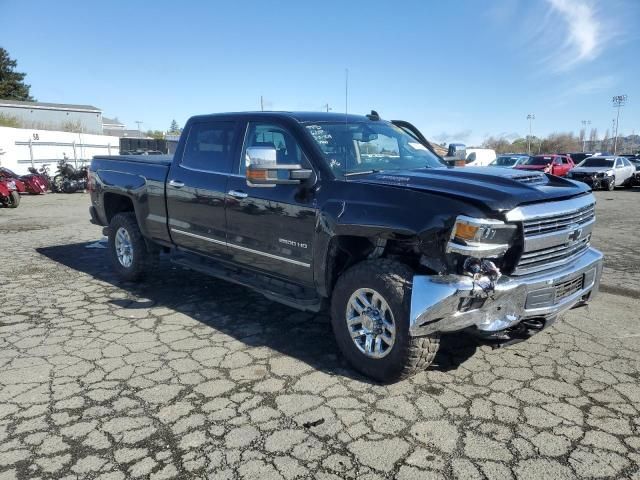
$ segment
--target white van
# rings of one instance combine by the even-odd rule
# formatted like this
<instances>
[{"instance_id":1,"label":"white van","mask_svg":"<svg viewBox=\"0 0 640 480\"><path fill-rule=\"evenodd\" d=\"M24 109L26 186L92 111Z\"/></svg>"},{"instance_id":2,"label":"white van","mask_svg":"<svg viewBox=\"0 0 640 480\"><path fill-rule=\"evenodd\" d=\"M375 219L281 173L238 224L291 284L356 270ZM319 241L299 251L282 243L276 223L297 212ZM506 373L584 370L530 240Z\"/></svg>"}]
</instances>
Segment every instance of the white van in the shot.
<instances>
[{"instance_id":1,"label":"white van","mask_svg":"<svg viewBox=\"0 0 640 480\"><path fill-rule=\"evenodd\" d=\"M466 166L487 166L496 159L496 154L495 150L491 149L473 148L466 148Z\"/></svg>"}]
</instances>

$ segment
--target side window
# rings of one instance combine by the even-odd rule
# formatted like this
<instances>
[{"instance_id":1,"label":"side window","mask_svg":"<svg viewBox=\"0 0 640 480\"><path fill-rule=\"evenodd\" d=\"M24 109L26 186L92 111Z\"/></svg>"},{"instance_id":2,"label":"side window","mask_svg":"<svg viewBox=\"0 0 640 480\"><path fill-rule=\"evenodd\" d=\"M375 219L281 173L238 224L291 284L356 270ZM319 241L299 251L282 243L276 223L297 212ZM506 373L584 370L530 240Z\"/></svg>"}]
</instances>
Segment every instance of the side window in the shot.
<instances>
[{"instance_id":1,"label":"side window","mask_svg":"<svg viewBox=\"0 0 640 480\"><path fill-rule=\"evenodd\" d=\"M277 152L277 163L282 164L299 164L308 169L308 163L303 153L293 135L284 128L278 125L254 122L249 122L247 130L239 170L240 175L244 175L246 170L246 157L245 153L247 148L258 146L275 148Z\"/></svg>"},{"instance_id":2,"label":"side window","mask_svg":"<svg viewBox=\"0 0 640 480\"><path fill-rule=\"evenodd\" d=\"M182 167L201 171L223 173L231 173L233 162L233 149L236 133L236 122L203 122L191 124L181 162Z\"/></svg>"},{"instance_id":3,"label":"side window","mask_svg":"<svg viewBox=\"0 0 640 480\"><path fill-rule=\"evenodd\" d=\"M622 161L619 157L616 161L615 167L617 167L615 168L621 167L623 166Z\"/></svg>"},{"instance_id":4,"label":"side window","mask_svg":"<svg viewBox=\"0 0 640 480\"><path fill-rule=\"evenodd\" d=\"M628 166L626 167L632 166L630 162L625 158L622 159L624 166Z\"/></svg>"}]
</instances>

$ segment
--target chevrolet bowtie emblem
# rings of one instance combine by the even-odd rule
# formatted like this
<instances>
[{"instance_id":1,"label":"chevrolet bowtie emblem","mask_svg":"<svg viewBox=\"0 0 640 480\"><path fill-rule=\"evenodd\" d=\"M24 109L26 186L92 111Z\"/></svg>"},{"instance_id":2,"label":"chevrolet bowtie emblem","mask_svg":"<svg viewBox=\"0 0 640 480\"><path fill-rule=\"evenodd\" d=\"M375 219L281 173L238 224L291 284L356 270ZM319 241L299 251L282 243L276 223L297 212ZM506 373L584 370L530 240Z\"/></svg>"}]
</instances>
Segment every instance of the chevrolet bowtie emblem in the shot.
<instances>
[{"instance_id":1,"label":"chevrolet bowtie emblem","mask_svg":"<svg viewBox=\"0 0 640 480\"><path fill-rule=\"evenodd\" d=\"M574 241L580 239L582 232L582 228L579 228L569 233L568 238L569 240Z\"/></svg>"}]
</instances>

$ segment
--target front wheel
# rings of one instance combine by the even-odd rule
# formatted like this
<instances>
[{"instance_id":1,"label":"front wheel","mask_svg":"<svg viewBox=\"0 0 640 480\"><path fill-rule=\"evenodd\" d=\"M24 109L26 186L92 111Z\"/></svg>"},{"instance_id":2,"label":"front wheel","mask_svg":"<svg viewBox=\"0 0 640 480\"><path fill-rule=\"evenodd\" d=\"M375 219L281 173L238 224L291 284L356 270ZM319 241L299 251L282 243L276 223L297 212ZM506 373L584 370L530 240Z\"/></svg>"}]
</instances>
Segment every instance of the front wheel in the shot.
<instances>
[{"instance_id":1,"label":"front wheel","mask_svg":"<svg viewBox=\"0 0 640 480\"><path fill-rule=\"evenodd\" d=\"M109 256L113 267L117 274L125 280L130 281L137 281L143 278L146 273L152 268L155 260L155 255L148 248L139 228L136 217L134 213L119 213L114 216L111 221L109 226L108 247Z\"/></svg>"},{"instance_id":2,"label":"front wheel","mask_svg":"<svg viewBox=\"0 0 640 480\"><path fill-rule=\"evenodd\" d=\"M53 180L51 186L51 191L55 193L62 193L63 191L64 177L61 175L56 175Z\"/></svg>"},{"instance_id":3,"label":"front wheel","mask_svg":"<svg viewBox=\"0 0 640 480\"><path fill-rule=\"evenodd\" d=\"M612 177L607 184L607 190L609 191L613 191L615 188L615 177Z\"/></svg>"},{"instance_id":4,"label":"front wheel","mask_svg":"<svg viewBox=\"0 0 640 480\"><path fill-rule=\"evenodd\" d=\"M12 191L9 196L8 199L7 204L8 208L16 208L18 207L20 203L20 198L21 200L19 193L16 191Z\"/></svg>"},{"instance_id":5,"label":"front wheel","mask_svg":"<svg viewBox=\"0 0 640 480\"><path fill-rule=\"evenodd\" d=\"M400 380L428 367L435 357L439 344L439 336L413 337L409 335L410 306L413 271L401 263L384 259L365 261L354 266L348 270L338 279L333 292L331 308L332 325L338 345L344 356L355 369L367 376L384 383Z\"/></svg>"}]
</instances>

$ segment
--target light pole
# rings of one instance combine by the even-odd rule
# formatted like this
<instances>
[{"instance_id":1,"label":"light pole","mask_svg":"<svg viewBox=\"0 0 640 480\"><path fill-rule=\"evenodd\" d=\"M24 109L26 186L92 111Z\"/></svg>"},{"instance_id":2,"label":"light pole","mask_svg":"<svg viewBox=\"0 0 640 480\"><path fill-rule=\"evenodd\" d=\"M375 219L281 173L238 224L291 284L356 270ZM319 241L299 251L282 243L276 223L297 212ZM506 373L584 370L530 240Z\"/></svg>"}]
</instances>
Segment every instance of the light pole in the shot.
<instances>
[{"instance_id":1,"label":"light pole","mask_svg":"<svg viewBox=\"0 0 640 480\"><path fill-rule=\"evenodd\" d=\"M532 127L532 121L535 120L535 114L528 114L526 118L529 120L529 127L528 146L528 152L530 156L531 154L531 147Z\"/></svg>"},{"instance_id":2,"label":"light pole","mask_svg":"<svg viewBox=\"0 0 640 480\"><path fill-rule=\"evenodd\" d=\"M586 134L587 128L591 123L591 121L589 120L582 120L581 123L583 127L584 132L583 136L583 140L582 151L583 153L585 151L586 139Z\"/></svg>"},{"instance_id":3,"label":"light pole","mask_svg":"<svg viewBox=\"0 0 640 480\"><path fill-rule=\"evenodd\" d=\"M616 155L617 151L617 145L618 131L619 123L620 109L625 105L628 98L626 94L611 97L614 108L617 108L617 117L615 123L615 130L614 149L613 154Z\"/></svg>"},{"instance_id":4,"label":"light pole","mask_svg":"<svg viewBox=\"0 0 640 480\"><path fill-rule=\"evenodd\" d=\"M141 132L141 125L144 123L141 121L135 121L136 125L137 123L138 131Z\"/></svg>"}]
</instances>

